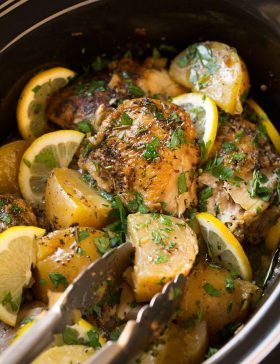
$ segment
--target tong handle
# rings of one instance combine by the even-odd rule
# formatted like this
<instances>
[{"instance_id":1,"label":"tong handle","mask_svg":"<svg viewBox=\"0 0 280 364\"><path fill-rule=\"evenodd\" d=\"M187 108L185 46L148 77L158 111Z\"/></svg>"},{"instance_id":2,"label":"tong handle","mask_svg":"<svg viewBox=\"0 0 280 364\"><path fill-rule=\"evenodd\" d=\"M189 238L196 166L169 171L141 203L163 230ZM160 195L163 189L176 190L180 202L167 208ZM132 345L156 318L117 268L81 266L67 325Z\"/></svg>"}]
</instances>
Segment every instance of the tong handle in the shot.
<instances>
[{"instance_id":1,"label":"tong handle","mask_svg":"<svg viewBox=\"0 0 280 364\"><path fill-rule=\"evenodd\" d=\"M58 310L52 310L47 313L43 320L38 320L31 328L27 335L22 336L4 351L0 358L0 364L29 364L35 358L39 355L41 351L53 341L53 335L57 326L62 319L62 314L61 310L57 309Z\"/></svg>"},{"instance_id":2,"label":"tong handle","mask_svg":"<svg viewBox=\"0 0 280 364\"><path fill-rule=\"evenodd\" d=\"M96 354L86 361L86 364L123 364L128 363L140 353L140 352L146 348L150 341L151 331L146 327L140 323L133 320L128 321L122 333L117 342L110 341L99 350ZM143 332L144 329L148 333Z\"/></svg>"}]
</instances>

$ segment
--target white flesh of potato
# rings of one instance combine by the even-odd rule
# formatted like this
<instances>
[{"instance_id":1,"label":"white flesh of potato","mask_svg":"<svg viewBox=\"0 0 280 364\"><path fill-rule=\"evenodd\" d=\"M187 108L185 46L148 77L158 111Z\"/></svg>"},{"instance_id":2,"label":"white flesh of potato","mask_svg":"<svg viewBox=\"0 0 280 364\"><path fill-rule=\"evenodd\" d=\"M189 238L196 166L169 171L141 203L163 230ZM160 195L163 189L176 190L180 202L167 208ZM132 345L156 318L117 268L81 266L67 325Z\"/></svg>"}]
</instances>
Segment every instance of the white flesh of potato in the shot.
<instances>
[{"instance_id":1,"label":"white flesh of potato","mask_svg":"<svg viewBox=\"0 0 280 364\"><path fill-rule=\"evenodd\" d=\"M187 275L194 264L195 258L198 252L198 245L195 233L192 230L183 220L173 217L157 214L141 214L137 213L129 215L127 220L128 238L136 249L134 266L133 279L136 300L141 302L150 300L154 294L162 290L162 285L173 279L180 273Z\"/></svg>"},{"instance_id":2,"label":"white flesh of potato","mask_svg":"<svg viewBox=\"0 0 280 364\"><path fill-rule=\"evenodd\" d=\"M213 99L219 107L228 113L233 114L242 114L242 96L247 93L249 86L249 78L246 66L237 53L235 49L225 44L218 42L209 42L197 43L189 47L178 55L173 61L170 68L170 74L173 79L184 86L193 91L200 91Z\"/></svg>"}]
</instances>

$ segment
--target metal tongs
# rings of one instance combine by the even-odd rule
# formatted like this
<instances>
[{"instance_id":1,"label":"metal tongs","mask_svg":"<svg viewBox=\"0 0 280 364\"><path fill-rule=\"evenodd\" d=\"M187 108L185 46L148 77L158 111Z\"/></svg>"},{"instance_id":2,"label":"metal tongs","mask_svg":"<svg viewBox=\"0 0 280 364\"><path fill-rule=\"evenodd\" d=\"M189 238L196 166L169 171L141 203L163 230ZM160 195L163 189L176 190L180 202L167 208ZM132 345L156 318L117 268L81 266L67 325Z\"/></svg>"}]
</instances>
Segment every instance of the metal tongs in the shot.
<instances>
[{"instance_id":1,"label":"metal tongs","mask_svg":"<svg viewBox=\"0 0 280 364\"><path fill-rule=\"evenodd\" d=\"M28 364L36 357L54 340L54 334L61 333L67 325L71 325L73 322L74 315L77 310L84 312L85 308L95 303L97 299L97 288L109 278L113 278L116 283L121 281L123 273L130 264L132 255L134 250L131 243L127 242L110 251L83 271L65 291L45 315L32 326L32 330L28 331L7 349L4 352L0 357L0 364ZM130 362L135 356L148 347L149 343L163 331L178 305L180 300L181 293L185 283L185 277L181 273L172 281L165 285L161 293L154 296L149 305L142 307L138 313L136 320L132 320L128 321L117 342L108 342L87 361L87 364L124 364Z\"/></svg>"}]
</instances>

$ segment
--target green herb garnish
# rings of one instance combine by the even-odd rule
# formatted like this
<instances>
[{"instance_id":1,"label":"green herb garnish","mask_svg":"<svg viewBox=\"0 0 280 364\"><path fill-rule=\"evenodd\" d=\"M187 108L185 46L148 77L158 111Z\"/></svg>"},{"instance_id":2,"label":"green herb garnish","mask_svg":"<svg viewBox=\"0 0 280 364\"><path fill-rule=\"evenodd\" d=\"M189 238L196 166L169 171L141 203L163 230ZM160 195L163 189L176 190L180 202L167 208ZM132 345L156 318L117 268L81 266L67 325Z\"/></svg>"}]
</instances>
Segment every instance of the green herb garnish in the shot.
<instances>
[{"instance_id":1,"label":"green herb garnish","mask_svg":"<svg viewBox=\"0 0 280 364\"><path fill-rule=\"evenodd\" d=\"M65 289L68 285L68 282L66 278L63 274L59 273L50 273L49 276L50 279L55 289L57 289L61 284Z\"/></svg>"},{"instance_id":2,"label":"green herb garnish","mask_svg":"<svg viewBox=\"0 0 280 364\"><path fill-rule=\"evenodd\" d=\"M178 177L177 186L178 184L178 193L179 195L188 191L188 189L187 185L185 172L181 172Z\"/></svg>"},{"instance_id":3,"label":"green herb garnish","mask_svg":"<svg viewBox=\"0 0 280 364\"><path fill-rule=\"evenodd\" d=\"M214 286L209 283L205 283L203 287L206 293L211 296L215 297L219 297L221 294L220 290L216 289Z\"/></svg>"},{"instance_id":4,"label":"green herb garnish","mask_svg":"<svg viewBox=\"0 0 280 364\"><path fill-rule=\"evenodd\" d=\"M153 137L152 141L150 143L146 144L146 149L144 153L143 152L143 157L147 159L149 161L151 161L157 158L158 156L158 154L157 149L159 145L159 141L157 137Z\"/></svg>"}]
</instances>

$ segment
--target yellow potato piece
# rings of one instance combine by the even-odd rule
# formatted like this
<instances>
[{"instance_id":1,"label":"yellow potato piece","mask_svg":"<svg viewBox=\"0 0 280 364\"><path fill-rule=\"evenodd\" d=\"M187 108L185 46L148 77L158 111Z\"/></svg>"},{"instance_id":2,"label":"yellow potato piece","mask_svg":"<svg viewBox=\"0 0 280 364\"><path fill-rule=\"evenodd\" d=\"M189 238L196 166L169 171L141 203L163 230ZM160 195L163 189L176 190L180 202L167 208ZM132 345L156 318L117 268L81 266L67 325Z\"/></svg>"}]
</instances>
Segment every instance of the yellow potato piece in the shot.
<instances>
[{"instance_id":1,"label":"yellow potato piece","mask_svg":"<svg viewBox=\"0 0 280 364\"><path fill-rule=\"evenodd\" d=\"M108 222L109 215L112 209L110 202L101 197L95 189L89 187L82 179L81 174L76 171L65 168L54 169L48 180L45 193L46 207L46 216L52 227L57 229L69 227L74 225L95 227L96 228L103 228Z\"/></svg>"},{"instance_id":2,"label":"yellow potato piece","mask_svg":"<svg viewBox=\"0 0 280 364\"><path fill-rule=\"evenodd\" d=\"M267 248L272 251L276 250L279 244L280 240L280 218L278 218L277 222L270 228L265 239L265 243Z\"/></svg>"},{"instance_id":3,"label":"yellow potato piece","mask_svg":"<svg viewBox=\"0 0 280 364\"><path fill-rule=\"evenodd\" d=\"M233 114L241 114L243 109L242 106L242 97L249 91L249 77L245 63L239 57L235 49L225 44L218 42L208 42L198 43L189 47L178 55L171 64L170 70L170 74L173 79L184 86L193 91L200 91L213 99L219 107L228 113Z\"/></svg>"},{"instance_id":4,"label":"yellow potato piece","mask_svg":"<svg viewBox=\"0 0 280 364\"><path fill-rule=\"evenodd\" d=\"M62 364L60 363L67 364L81 364L85 362L93 355L95 351L93 348L81 345L64 345L62 346L56 346L49 349L44 352L33 361L32 364Z\"/></svg>"},{"instance_id":5,"label":"yellow potato piece","mask_svg":"<svg viewBox=\"0 0 280 364\"><path fill-rule=\"evenodd\" d=\"M186 329L174 324L170 324L166 332L165 336L166 342L164 346L160 351L157 360L157 364L165 364L174 363L178 364L193 363L201 363L203 360L206 352L208 341L207 326L205 321L197 322L193 322L193 327Z\"/></svg>"},{"instance_id":6,"label":"yellow potato piece","mask_svg":"<svg viewBox=\"0 0 280 364\"><path fill-rule=\"evenodd\" d=\"M99 258L100 254L93 238L105 236L103 232L94 229L86 228L69 228L52 232L42 238L37 240L37 264L34 275L35 279L34 292L37 298L47 303L48 291L52 291L61 292L73 281L76 276L92 262Z\"/></svg>"},{"instance_id":7,"label":"yellow potato piece","mask_svg":"<svg viewBox=\"0 0 280 364\"><path fill-rule=\"evenodd\" d=\"M4 194L8 193L20 195L20 191L18 183L18 175L19 167L22 156L24 152L28 147L28 143L23 140L19 140L4 145L0 147L0 194Z\"/></svg>"},{"instance_id":8,"label":"yellow potato piece","mask_svg":"<svg viewBox=\"0 0 280 364\"><path fill-rule=\"evenodd\" d=\"M174 278L180 273L187 275L192 267L198 250L197 238L195 234L184 221L177 218L159 214L142 214L136 213L128 216L127 220L128 238L136 249L134 265L133 280L136 300L141 302L150 300L154 294L162 290L163 285Z\"/></svg>"},{"instance_id":9,"label":"yellow potato piece","mask_svg":"<svg viewBox=\"0 0 280 364\"><path fill-rule=\"evenodd\" d=\"M240 279L233 279L231 275L226 269L211 267L205 264L199 264L192 272L188 278L181 303L180 320L184 321L189 318L203 317L207 324L210 342L215 342L219 337L219 332L223 329L226 324L233 323L242 323L248 316L253 306L255 301L259 298L261 291L258 287L251 283Z\"/></svg>"}]
</instances>

